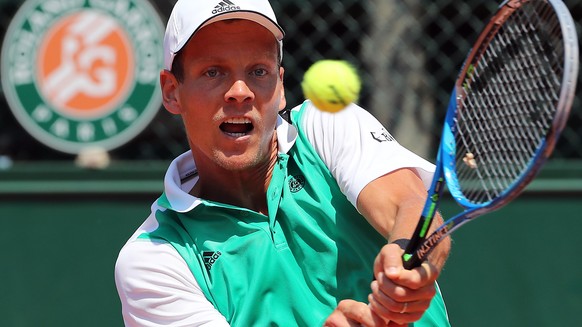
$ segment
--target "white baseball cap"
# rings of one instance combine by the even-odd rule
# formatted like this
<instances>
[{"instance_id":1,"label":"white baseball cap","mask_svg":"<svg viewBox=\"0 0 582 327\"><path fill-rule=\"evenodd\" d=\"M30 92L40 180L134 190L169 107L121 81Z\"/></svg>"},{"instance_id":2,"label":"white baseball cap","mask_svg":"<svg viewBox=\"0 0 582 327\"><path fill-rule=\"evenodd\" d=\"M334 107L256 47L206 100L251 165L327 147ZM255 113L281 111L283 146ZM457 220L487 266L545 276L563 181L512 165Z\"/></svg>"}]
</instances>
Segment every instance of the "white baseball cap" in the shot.
<instances>
[{"instance_id":1,"label":"white baseball cap","mask_svg":"<svg viewBox=\"0 0 582 327\"><path fill-rule=\"evenodd\" d=\"M263 26L273 33L282 48L282 40L284 36L284 32L277 22L275 14L268 0L218 0L214 1L208 0L178 0L175 5L169 18L166 28L164 39L164 68L170 71L175 56L195 33L204 26L218 21L230 19L244 19L253 21Z\"/></svg>"}]
</instances>

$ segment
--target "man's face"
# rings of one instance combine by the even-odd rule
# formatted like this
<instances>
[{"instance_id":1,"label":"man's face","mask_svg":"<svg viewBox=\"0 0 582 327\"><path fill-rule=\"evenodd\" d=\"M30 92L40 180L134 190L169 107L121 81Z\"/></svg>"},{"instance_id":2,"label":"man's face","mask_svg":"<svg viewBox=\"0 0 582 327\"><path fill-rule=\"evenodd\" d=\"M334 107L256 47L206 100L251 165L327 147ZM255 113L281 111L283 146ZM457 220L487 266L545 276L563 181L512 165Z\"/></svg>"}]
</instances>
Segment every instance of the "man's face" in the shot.
<instances>
[{"instance_id":1,"label":"man's face","mask_svg":"<svg viewBox=\"0 0 582 327\"><path fill-rule=\"evenodd\" d=\"M257 23L245 20L219 21L204 27L196 33L182 50L181 59L184 70L183 82L170 87L162 80L165 104L169 111L182 115L190 144L198 167L218 165L223 169L232 170L245 170L265 163L269 158L273 149L274 133L278 112L286 106L283 85L283 70L278 63L278 45L272 33ZM175 101L168 105L168 95L172 95Z\"/></svg>"}]
</instances>

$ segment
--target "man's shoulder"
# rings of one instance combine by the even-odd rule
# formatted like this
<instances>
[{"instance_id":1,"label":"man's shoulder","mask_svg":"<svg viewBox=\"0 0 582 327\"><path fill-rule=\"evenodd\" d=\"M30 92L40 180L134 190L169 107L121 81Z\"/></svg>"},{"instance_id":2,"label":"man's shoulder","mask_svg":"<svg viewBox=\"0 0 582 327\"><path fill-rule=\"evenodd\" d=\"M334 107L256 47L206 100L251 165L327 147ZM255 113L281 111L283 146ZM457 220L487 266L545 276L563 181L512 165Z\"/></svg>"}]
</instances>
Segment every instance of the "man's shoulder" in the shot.
<instances>
[{"instance_id":1,"label":"man's shoulder","mask_svg":"<svg viewBox=\"0 0 582 327\"><path fill-rule=\"evenodd\" d=\"M122 246L117 259L117 266L121 263L134 262L142 261L142 259L147 259L146 261L152 260L152 256L158 256L176 252L174 248L169 243L162 240L143 237L132 237Z\"/></svg>"},{"instance_id":2,"label":"man's shoulder","mask_svg":"<svg viewBox=\"0 0 582 327\"><path fill-rule=\"evenodd\" d=\"M142 251L149 248L150 244L153 246L154 241L143 238L143 235L148 233L154 230L158 227L158 223L153 214L150 214L147 218L133 233L123 246L119 254L124 254L128 252Z\"/></svg>"},{"instance_id":3,"label":"man's shoulder","mask_svg":"<svg viewBox=\"0 0 582 327\"><path fill-rule=\"evenodd\" d=\"M134 233L122 247L119 252L115 267L115 271L116 275L123 276L133 275L141 271L146 272L153 267L159 267L161 263L168 263L183 260L171 244L161 239L148 237L149 233L153 231L157 228L157 222L152 214Z\"/></svg>"}]
</instances>

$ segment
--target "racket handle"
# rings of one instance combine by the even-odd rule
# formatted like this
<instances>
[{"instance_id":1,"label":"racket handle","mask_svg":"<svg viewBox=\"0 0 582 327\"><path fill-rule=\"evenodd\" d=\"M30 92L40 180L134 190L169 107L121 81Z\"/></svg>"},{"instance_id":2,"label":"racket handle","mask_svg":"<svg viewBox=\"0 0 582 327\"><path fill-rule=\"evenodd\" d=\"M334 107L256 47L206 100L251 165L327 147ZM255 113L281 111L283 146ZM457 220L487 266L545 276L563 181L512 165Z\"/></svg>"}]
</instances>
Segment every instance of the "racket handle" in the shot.
<instances>
[{"instance_id":1,"label":"racket handle","mask_svg":"<svg viewBox=\"0 0 582 327\"><path fill-rule=\"evenodd\" d=\"M421 216L420 222L417 226L412 238L411 238L406 247L404 253L402 257L404 269L410 270L417 267L421 265L422 261L418 256L417 251L418 246L424 241L425 237L421 237L421 231L423 228L423 222L425 222L427 218L423 216Z\"/></svg>"},{"instance_id":2,"label":"racket handle","mask_svg":"<svg viewBox=\"0 0 582 327\"><path fill-rule=\"evenodd\" d=\"M406 254L406 252L403 256L403 265L405 269L410 270L414 269L422 264L422 261L418 256L416 252L415 252L411 254Z\"/></svg>"},{"instance_id":3,"label":"racket handle","mask_svg":"<svg viewBox=\"0 0 582 327\"><path fill-rule=\"evenodd\" d=\"M425 257L419 257L418 250L422 243L423 244L428 234L430 226L431 225L439 204L439 200L442 194L445 182L445 178L442 174L441 149L439 148L437 155L437 165L433 179L428 197L425 203L418 223L402 257L404 268L410 270L421 265Z\"/></svg>"},{"instance_id":4,"label":"racket handle","mask_svg":"<svg viewBox=\"0 0 582 327\"><path fill-rule=\"evenodd\" d=\"M440 227L427 238L423 237L416 240L414 244L410 242L405 251L402 258L404 267L409 270L418 267L427 259L429 255L441 241L445 238L454 230L459 227L462 223L456 224L454 220L453 220L445 224ZM467 222L468 220L463 221Z\"/></svg>"}]
</instances>

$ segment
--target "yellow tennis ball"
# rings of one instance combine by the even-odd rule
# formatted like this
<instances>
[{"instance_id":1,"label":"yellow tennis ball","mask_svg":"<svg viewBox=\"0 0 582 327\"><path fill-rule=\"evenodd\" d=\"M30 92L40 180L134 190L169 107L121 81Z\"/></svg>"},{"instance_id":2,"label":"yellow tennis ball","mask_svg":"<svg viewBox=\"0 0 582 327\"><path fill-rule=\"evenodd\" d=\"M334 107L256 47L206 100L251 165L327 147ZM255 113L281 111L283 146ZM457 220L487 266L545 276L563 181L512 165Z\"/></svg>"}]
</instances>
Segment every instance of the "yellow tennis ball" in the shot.
<instances>
[{"instance_id":1,"label":"yellow tennis ball","mask_svg":"<svg viewBox=\"0 0 582 327\"><path fill-rule=\"evenodd\" d=\"M361 81L356 70L352 65L345 61L339 60L320 60L312 65L305 73L301 84L304 96L311 101L319 110L330 112L336 112L341 110L351 103L357 101L361 88Z\"/></svg>"}]
</instances>

